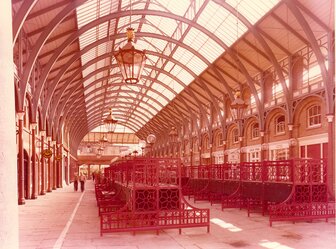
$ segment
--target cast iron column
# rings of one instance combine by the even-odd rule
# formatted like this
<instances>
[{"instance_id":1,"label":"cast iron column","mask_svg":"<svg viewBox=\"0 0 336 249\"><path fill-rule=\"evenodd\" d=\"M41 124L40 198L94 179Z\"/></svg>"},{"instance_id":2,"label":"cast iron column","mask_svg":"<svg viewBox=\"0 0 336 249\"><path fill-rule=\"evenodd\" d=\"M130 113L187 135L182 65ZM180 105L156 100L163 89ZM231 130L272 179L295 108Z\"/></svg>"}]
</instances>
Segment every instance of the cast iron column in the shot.
<instances>
[{"instance_id":1,"label":"cast iron column","mask_svg":"<svg viewBox=\"0 0 336 249\"><path fill-rule=\"evenodd\" d=\"M31 125L32 139L32 193L31 197L32 199L36 199L37 197L37 182L38 182L36 178L37 178L36 175L37 168L36 167L36 129L37 125L36 123L32 123Z\"/></svg>"},{"instance_id":2,"label":"cast iron column","mask_svg":"<svg viewBox=\"0 0 336 249\"><path fill-rule=\"evenodd\" d=\"M18 139L17 137L18 143L18 163L17 161L18 173L17 177L18 179L18 204L20 205L25 204L24 191L24 158L23 139L23 120L24 114L23 112L19 112L18 114L17 112L18 120Z\"/></svg>"},{"instance_id":3,"label":"cast iron column","mask_svg":"<svg viewBox=\"0 0 336 249\"><path fill-rule=\"evenodd\" d=\"M52 189L55 190L57 189L57 181L58 177L56 176L58 176L57 165L58 164L56 159L57 155L56 146L56 141L53 141L51 142L52 146L52 152L53 150L52 156L53 160L52 165L52 170L53 172L52 177L53 181L52 185Z\"/></svg>"},{"instance_id":4,"label":"cast iron column","mask_svg":"<svg viewBox=\"0 0 336 249\"><path fill-rule=\"evenodd\" d=\"M41 160L41 190L40 194L43 195L45 195L46 191L46 184L45 180L46 178L45 163L45 159L42 155L42 153L44 150L45 136L46 134L44 130L42 130L40 131L41 139Z\"/></svg>"},{"instance_id":5,"label":"cast iron column","mask_svg":"<svg viewBox=\"0 0 336 249\"><path fill-rule=\"evenodd\" d=\"M52 171L51 173L52 168L51 163L51 159L52 158L48 157L47 161L48 167L47 165L48 169L48 183L47 192L52 192L52 188L51 183L52 177L51 175ZM47 141L48 145L48 149L51 150L51 137L48 137L47 139L48 143Z\"/></svg>"},{"instance_id":6,"label":"cast iron column","mask_svg":"<svg viewBox=\"0 0 336 249\"><path fill-rule=\"evenodd\" d=\"M328 175L327 178L329 189L330 192L331 190L331 193L335 194L335 128L334 115L327 115L328 127L328 157L327 162L328 166L327 171Z\"/></svg>"}]
</instances>

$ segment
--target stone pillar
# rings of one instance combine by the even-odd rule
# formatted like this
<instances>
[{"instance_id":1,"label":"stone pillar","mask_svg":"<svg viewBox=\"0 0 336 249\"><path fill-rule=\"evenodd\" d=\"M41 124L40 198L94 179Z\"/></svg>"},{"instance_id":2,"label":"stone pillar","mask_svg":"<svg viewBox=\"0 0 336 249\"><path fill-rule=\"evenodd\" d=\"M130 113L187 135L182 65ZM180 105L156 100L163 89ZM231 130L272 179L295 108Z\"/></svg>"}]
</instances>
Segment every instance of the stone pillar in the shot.
<instances>
[{"instance_id":1,"label":"stone pillar","mask_svg":"<svg viewBox=\"0 0 336 249\"><path fill-rule=\"evenodd\" d=\"M0 248L19 248L18 237L19 239L18 218L18 208L17 203L18 199L18 195L16 190L18 185L17 178L17 156L15 120L14 77L12 37L12 19L11 0L4 0L1 2L2 12L0 18L0 46L0 98L2 103L0 107L0 193Z\"/></svg>"},{"instance_id":2,"label":"stone pillar","mask_svg":"<svg viewBox=\"0 0 336 249\"><path fill-rule=\"evenodd\" d=\"M32 123L31 125L32 139L32 193L31 197L32 199L36 199L37 197L37 185L38 183L37 178L38 180L37 174L36 155L36 129L37 125L36 123Z\"/></svg>"}]
</instances>

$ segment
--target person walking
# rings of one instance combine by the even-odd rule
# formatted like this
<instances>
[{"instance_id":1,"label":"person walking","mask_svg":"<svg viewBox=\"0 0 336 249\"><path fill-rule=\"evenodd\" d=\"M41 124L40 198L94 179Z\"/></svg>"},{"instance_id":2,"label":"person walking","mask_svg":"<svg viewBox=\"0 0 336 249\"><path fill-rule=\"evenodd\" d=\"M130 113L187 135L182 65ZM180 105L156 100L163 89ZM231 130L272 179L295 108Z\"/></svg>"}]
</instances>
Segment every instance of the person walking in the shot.
<instances>
[{"instance_id":1,"label":"person walking","mask_svg":"<svg viewBox=\"0 0 336 249\"><path fill-rule=\"evenodd\" d=\"M77 191L78 189L78 179L79 181L78 177L78 173L75 173L74 176L74 191Z\"/></svg>"},{"instance_id":2,"label":"person walking","mask_svg":"<svg viewBox=\"0 0 336 249\"><path fill-rule=\"evenodd\" d=\"M86 178L84 174L83 173L80 175L80 179L78 180L80 180L81 190L83 192L85 188L85 184Z\"/></svg>"}]
</instances>

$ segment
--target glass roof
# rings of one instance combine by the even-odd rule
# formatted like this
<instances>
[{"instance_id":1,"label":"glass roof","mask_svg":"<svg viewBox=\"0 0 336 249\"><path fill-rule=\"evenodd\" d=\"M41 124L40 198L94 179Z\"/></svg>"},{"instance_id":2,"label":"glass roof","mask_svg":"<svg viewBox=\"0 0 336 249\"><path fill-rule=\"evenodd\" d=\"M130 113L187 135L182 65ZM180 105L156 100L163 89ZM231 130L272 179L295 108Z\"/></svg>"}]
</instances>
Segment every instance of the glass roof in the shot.
<instances>
[{"instance_id":1,"label":"glass roof","mask_svg":"<svg viewBox=\"0 0 336 249\"><path fill-rule=\"evenodd\" d=\"M79 29L88 24L104 16L111 14L112 18L108 21L100 23L82 34L79 38L80 50L92 46L81 57L81 62L84 69L83 73L86 105L88 109L96 102L108 105L103 112L102 117L108 114L107 107L112 107L115 115L127 120L135 119L138 123L143 125L152 118L174 98L212 63L225 52L225 46L229 47L247 31L247 27L238 18L238 13L246 18L252 25L257 22L272 8L277 4L280 0L225 0L221 6L221 1L209 1L197 0L191 5L191 0L168 0L138 1L122 0L118 1L106 0L89 0L77 9L77 21ZM126 38L121 37L130 23L136 32L136 44L146 50L148 57L142 79L137 86L127 86L123 84L120 72L112 54L125 44ZM232 6L236 11L231 12L227 5ZM103 38L106 42L97 42ZM158 14L152 13L147 10L158 12ZM165 12L165 17L159 14ZM185 19L183 23L180 18Z\"/></svg>"}]
</instances>

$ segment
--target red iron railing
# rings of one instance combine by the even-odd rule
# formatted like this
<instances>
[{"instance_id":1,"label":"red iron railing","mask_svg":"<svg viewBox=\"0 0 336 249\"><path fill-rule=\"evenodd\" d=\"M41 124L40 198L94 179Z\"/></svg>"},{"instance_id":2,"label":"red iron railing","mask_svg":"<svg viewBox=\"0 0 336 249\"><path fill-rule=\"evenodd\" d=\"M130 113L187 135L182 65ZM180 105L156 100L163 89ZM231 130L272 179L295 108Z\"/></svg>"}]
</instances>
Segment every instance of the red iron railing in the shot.
<instances>
[{"instance_id":1,"label":"red iron railing","mask_svg":"<svg viewBox=\"0 0 336 249\"><path fill-rule=\"evenodd\" d=\"M110 212L100 212L101 224L100 226L101 234L113 232L149 230L155 230L176 228L180 229L190 227L206 227L209 232L210 220L209 209L199 209L189 204L184 198L181 189L181 177L180 160L172 158L137 158L139 159L119 162L110 166L106 171L106 175L110 177L109 181L113 183L119 194L117 198L124 201L125 205L120 209Z\"/></svg>"}]
</instances>

